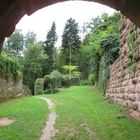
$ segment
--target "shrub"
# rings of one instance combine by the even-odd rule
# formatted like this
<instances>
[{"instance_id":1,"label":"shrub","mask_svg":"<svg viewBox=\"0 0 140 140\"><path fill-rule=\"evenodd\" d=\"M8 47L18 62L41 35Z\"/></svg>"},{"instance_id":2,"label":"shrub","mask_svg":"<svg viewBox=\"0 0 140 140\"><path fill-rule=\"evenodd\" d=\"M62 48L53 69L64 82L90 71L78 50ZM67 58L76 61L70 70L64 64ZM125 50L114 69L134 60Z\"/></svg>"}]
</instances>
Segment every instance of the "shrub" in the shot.
<instances>
[{"instance_id":1,"label":"shrub","mask_svg":"<svg viewBox=\"0 0 140 140\"><path fill-rule=\"evenodd\" d=\"M45 75L44 78L44 90L49 89L50 88L51 80L51 79L49 75Z\"/></svg>"},{"instance_id":2,"label":"shrub","mask_svg":"<svg viewBox=\"0 0 140 140\"><path fill-rule=\"evenodd\" d=\"M35 84L35 95L43 94L44 88L44 79L42 78L38 79L36 79Z\"/></svg>"},{"instance_id":3,"label":"shrub","mask_svg":"<svg viewBox=\"0 0 140 140\"><path fill-rule=\"evenodd\" d=\"M91 85L94 85L95 83L95 78L94 74L90 74L88 78L89 81Z\"/></svg>"},{"instance_id":4,"label":"shrub","mask_svg":"<svg viewBox=\"0 0 140 140\"><path fill-rule=\"evenodd\" d=\"M59 86L60 88L62 81L62 74L56 70L52 71L49 75L44 76L44 80L45 80L44 85L45 91L47 89L48 92L54 93Z\"/></svg>"},{"instance_id":5,"label":"shrub","mask_svg":"<svg viewBox=\"0 0 140 140\"><path fill-rule=\"evenodd\" d=\"M59 71L55 70L53 71L49 74L53 87L54 86L56 88L60 87L62 82L62 75Z\"/></svg>"},{"instance_id":6,"label":"shrub","mask_svg":"<svg viewBox=\"0 0 140 140\"><path fill-rule=\"evenodd\" d=\"M71 85L80 85L80 78L78 77L71 77Z\"/></svg>"},{"instance_id":7,"label":"shrub","mask_svg":"<svg viewBox=\"0 0 140 140\"><path fill-rule=\"evenodd\" d=\"M66 87L70 87L70 76L68 75L63 75L62 82L62 86Z\"/></svg>"},{"instance_id":8,"label":"shrub","mask_svg":"<svg viewBox=\"0 0 140 140\"><path fill-rule=\"evenodd\" d=\"M81 85L90 85L90 84L89 80L82 80L81 83Z\"/></svg>"}]
</instances>

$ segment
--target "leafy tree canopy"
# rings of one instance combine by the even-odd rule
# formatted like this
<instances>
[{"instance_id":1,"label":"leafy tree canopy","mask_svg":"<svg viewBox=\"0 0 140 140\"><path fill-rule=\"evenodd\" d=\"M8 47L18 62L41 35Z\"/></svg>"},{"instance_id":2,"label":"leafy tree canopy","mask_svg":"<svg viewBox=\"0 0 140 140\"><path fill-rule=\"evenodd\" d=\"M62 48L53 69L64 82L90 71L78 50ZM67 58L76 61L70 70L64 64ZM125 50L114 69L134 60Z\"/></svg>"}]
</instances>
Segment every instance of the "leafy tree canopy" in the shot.
<instances>
[{"instance_id":1,"label":"leafy tree canopy","mask_svg":"<svg viewBox=\"0 0 140 140\"><path fill-rule=\"evenodd\" d=\"M15 31L8 39L6 43L6 51L10 53L12 55L17 57L22 55L22 53L24 45L24 38L22 32L21 34L21 30L18 29L16 30Z\"/></svg>"}]
</instances>

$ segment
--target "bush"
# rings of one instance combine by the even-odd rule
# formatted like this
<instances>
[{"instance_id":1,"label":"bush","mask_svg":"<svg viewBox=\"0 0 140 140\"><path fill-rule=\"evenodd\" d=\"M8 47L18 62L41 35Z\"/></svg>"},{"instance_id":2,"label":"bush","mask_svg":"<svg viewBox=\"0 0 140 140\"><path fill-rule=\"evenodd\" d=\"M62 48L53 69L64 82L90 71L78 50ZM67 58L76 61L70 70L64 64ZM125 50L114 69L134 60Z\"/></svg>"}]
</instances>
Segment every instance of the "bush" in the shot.
<instances>
[{"instance_id":1,"label":"bush","mask_svg":"<svg viewBox=\"0 0 140 140\"><path fill-rule=\"evenodd\" d=\"M63 75L62 82L62 86L66 87L70 87L70 76L68 75Z\"/></svg>"},{"instance_id":2,"label":"bush","mask_svg":"<svg viewBox=\"0 0 140 140\"><path fill-rule=\"evenodd\" d=\"M62 75L59 71L55 70L53 71L49 74L52 84L55 88L61 87L62 79Z\"/></svg>"},{"instance_id":3,"label":"bush","mask_svg":"<svg viewBox=\"0 0 140 140\"><path fill-rule=\"evenodd\" d=\"M44 79L42 78L38 79L36 79L35 86L35 95L43 94L44 90Z\"/></svg>"},{"instance_id":4,"label":"bush","mask_svg":"<svg viewBox=\"0 0 140 140\"><path fill-rule=\"evenodd\" d=\"M49 75L45 75L44 78L44 90L46 90L50 88L51 80L51 79Z\"/></svg>"},{"instance_id":5,"label":"bush","mask_svg":"<svg viewBox=\"0 0 140 140\"><path fill-rule=\"evenodd\" d=\"M80 78L78 77L71 77L71 85L80 85Z\"/></svg>"},{"instance_id":6,"label":"bush","mask_svg":"<svg viewBox=\"0 0 140 140\"><path fill-rule=\"evenodd\" d=\"M82 80L81 83L81 85L90 85L90 84L89 80Z\"/></svg>"},{"instance_id":7,"label":"bush","mask_svg":"<svg viewBox=\"0 0 140 140\"><path fill-rule=\"evenodd\" d=\"M88 78L89 81L91 85L94 85L95 83L95 78L94 74L90 74Z\"/></svg>"},{"instance_id":8,"label":"bush","mask_svg":"<svg viewBox=\"0 0 140 140\"><path fill-rule=\"evenodd\" d=\"M51 81L51 79L49 75L45 75L44 78L45 83L47 81Z\"/></svg>"},{"instance_id":9,"label":"bush","mask_svg":"<svg viewBox=\"0 0 140 140\"><path fill-rule=\"evenodd\" d=\"M45 80L44 85L45 90L48 89L46 90L52 93L54 93L58 87L61 87L62 79L62 74L56 70L52 71L49 75L44 76L44 82Z\"/></svg>"}]
</instances>

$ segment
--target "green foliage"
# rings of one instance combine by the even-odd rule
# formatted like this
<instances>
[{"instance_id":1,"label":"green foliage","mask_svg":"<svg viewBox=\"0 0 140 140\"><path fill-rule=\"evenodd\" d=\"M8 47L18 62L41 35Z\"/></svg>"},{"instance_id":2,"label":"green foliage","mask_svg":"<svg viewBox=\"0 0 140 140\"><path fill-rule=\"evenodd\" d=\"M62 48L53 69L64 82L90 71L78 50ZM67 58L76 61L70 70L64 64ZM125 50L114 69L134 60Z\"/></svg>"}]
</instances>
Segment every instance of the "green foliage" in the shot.
<instances>
[{"instance_id":1,"label":"green foliage","mask_svg":"<svg viewBox=\"0 0 140 140\"><path fill-rule=\"evenodd\" d=\"M88 79L88 76L90 72L90 67L93 66L89 64L91 63L89 63L91 58L91 54L92 50L91 46L87 46L81 45L80 51L79 64L79 70L81 79L86 80ZM96 62L98 62L97 60Z\"/></svg>"},{"instance_id":2,"label":"green foliage","mask_svg":"<svg viewBox=\"0 0 140 140\"><path fill-rule=\"evenodd\" d=\"M68 65L65 65L61 67L63 68L63 69L67 71L70 71L68 70L73 71L77 70L78 66L70 65L72 66Z\"/></svg>"},{"instance_id":3,"label":"green foliage","mask_svg":"<svg viewBox=\"0 0 140 140\"><path fill-rule=\"evenodd\" d=\"M92 19L91 23L87 24L87 29L90 28L90 32L87 35L83 41L81 48L81 52L86 56L84 56L86 61L83 60L85 59L81 57L80 60L82 60L82 63L79 68L82 72L83 73L84 69L83 65L84 66L89 69L83 74L85 75L93 74L94 76L95 82L97 82L100 89L105 92L106 87L109 76L110 68L111 66L118 57L119 55L119 31L121 20L121 14L119 13L114 13L113 15L109 16L108 14L104 13L99 17L95 17L97 18Z\"/></svg>"},{"instance_id":4,"label":"green foliage","mask_svg":"<svg viewBox=\"0 0 140 140\"><path fill-rule=\"evenodd\" d=\"M88 78L89 81L91 85L94 85L96 80L95 81L95 77L94 74L90 74Z\"/></svg>"},{"instance_id":5,"label":"green foliage","mask_svg":"<svg viewBox=\"0 0 140 140\"><path fill-rule=\"evenodd\" d=\"M47 58L48 57L44 54L42 46L39 44L34 44L36 45L31 44L30 43L24 53L25 57L24 56L24 61L23 76L23 83L26 85L28 85L34 95L34 83L36 79L42 77L42 71L43 65L45 61Z\"/></svg>"},{"instance_id":6,"label":"green foliage","mask_svg":"<svg viewBox=\"0 0 140 140\"><path fill-rule=\"evenodd\" d=\"M49 75L51 79L52 83L52 85L56 88L60 87L61 85L62 79L62 75L59 71L55 70L53 71L49 74Z\"/></svg>"},{"instance_id":7,"label":"green foliage","mask_svg":"<svg viewBox=\"0 0 140 140\"><path fill-rule=\"evenodd\" d=\"M76 77L80 77L81 74L78 70L78 66L70 65L65 65L61 67L63 68L65 73L68 74L69 72L69 75Z\"/></svg>"},{"instance_id":8,"label":"green foliage","mask_svg":"<svg viewBox=\"0 0 140 140\"><path fill-rule=\"evenodd\" d=\"M81 80L81 83L79 84L84 85L90 85L90 84L89 80Z\"/></svg>"},{"instance_id":9,"label":"green foliage","mask_svg":"<svg viewBox=\"0 0 140 140\"><path fill-rule=\"evenodd\" d=\"M106 67L107 66L112 65L115 60L119 57L119 36L117 35L110 35L106 37L107 38L102 39L100 45L102 49L104 57Z\"/></svg>"},{"instance_id":10,"label":"green foliage","mask_svg":"<svg viewBox=\"0 0 140 140\"><path fill-rule=\"evenodd\" d=\"M49 75L45 75L44 78L44 92L45 94L50 92L47 91L50 90L51 86L51 79Z\"/></svg>"},{"instance_id":11,"label":"green foliage","mask_svg":"<svg viewBox=\"0 0 140 140\"><path fill-rule=\"evenodd\" d=\"M71 77L68 75L63 75L62 82L62 86L65 87L70 87L71 85Z\"/></svg>"},{"instance_id":12,"label":"green foliage","mask_svg":"<svg viewBox=\"0 0 140 140\"><path fill-rule=\"evenodd\" d=\"M56 26L54 21L51 27L51 28L47 34L46 40L44 44L44 52L47 56L48 54L48 58L44 66L43 71L43 75L44 75L48 74L54 70L56 66L55 61L56 57L55 59L55 44L57 40L56 30Z\"/></svg>"},{"instance_id":13,"label":"green foliage","mask_svg":"<svg viewBox=\"0 0 140 140\"><path fill-rule=\"evenodd\" d=\"M14 58L10 56L8 56L8 55L4 53L5 54L1 54L0 57L0 77L7 80L11 80L18 81L20 78L21 80L21 73L19 72L20 68L18 61Z\"/></svg>"},{"instance_id":14,"label":"green foliage","mask_svg":"<svg viewBox=\"0 0 140 140\"><path fill-rule=\"evenodd\" d=\"M25 43L24 43L27 48L29 44L35 44L36 42L36 34L33 32L29 32L25 35L24 40Z\"/></svg>"},{"instance_id":15,"label":"green foliage","mask_svg":"<svg viewBox=\"0 0 140 140\"><path fill-rule=\"evenodd\" d=\"M49 75L45 75L44 77L45 83L46 81L50 82L51 80L50 76Z\"/></svg>"},{"instance_id":16,"label":"green foliage","mask_svg":"<svg viewBox=\"0 0 140 140\"><path fill-rule=\"evenodd\" d=\"M64 61L63 65L77 65L78 61L77 59L77 55L79 54L80 43L81 43L79 35L78 23L75 23L77 22L73 19L71 18L69 19L68 19L65 25L65 26L62 37L62 43L61 50L62 54L61 52L61 57L62 57Z\"/></svg>"},{"instance_id":17,"label":"green foliage","mask_svg":"<svg viewBox=\"0 0 140 140\"><path fill-rule=\"evenodd\" d=\"M81 72L77 71L73 71L72 75L75 77L80 77L81 76Z\"/></svg>"},{"instance_id":18,"label":"green foliage","mask_svg":"<svg viewBox=\"0 0 140 140\"><path fill-rule=\"evenodd\" d=\"M36 79L35 84L35 95L43 94L44 88L44 78L39 78L41 79Z\"/></svg>"},{"instance_id":19,"label":"green foliage","mask_svg":"<svg viewBox=\"0 0 140 140\"><path fill-rule=\"evenodd\" d=\"M76 86L80 85L80 78L78 77L72 77L70 78L71 84L71 86Z\"/></svg>"},{"instance_id":20,"label":"green foliage","mask_svg":"<svg viewBox=\"0 0 140 140\"><path fill-rule=\"evenodd\" d=\"M119 39L118 35L110 35L101 40L100 47L101 45L102 53L102 58L100 62L100 67L99 76L100 74L99 81L99 87L104 93L105 94L107 83L109 79L110 72L110 68L111 66L116 60L119 56Z\"/></svg>"},{"instance_id":21,"label":"green foliage","mask_svg":"<svg viewBox=\"0 0 140 140\"><path fill-rule=\"evenodd\" d=\"M65 25L64 31L62 37L62 46L63 50L65 48L69 48L71 44L71 47L75 49L80 47L80 38L78 34L79 30L78 29L78 23L75 23L77 22L73 19L72 18L68 19Z\"/></svg>"},{"instance_id":22,"label":"green foliage","mask_svg":"<svg viewBox=\"0 0 140 140\"><path fill-rule=\"evenodd\" d=\"M137 28L134 24L130 29L129 31L128 42L129 51L128 56L130 59L129 67L131 75L134 79L135 75L135 74L137 66L137 61L138 59L136 55L138 50L137 39Z\"/></svg>"},{"instance_id":23,"label":"green foliage","mask_svg":"<svg viewBox=\"0 0 140 140\"><path fill-rule=\"evenodd\" d=\"M128 54L131 59L136 52L137 50L137 41L136 43L137 35L137 28L134 24L130 29L129 31L128 40L129 54Z\"/></svg>"},{"instance_id":24,"label":"green foliage","mask_svg":"<svg viewBox=\"0 0 140 140\"><path fill-rule=\"evenodd\" d=\"M53 71L48 75L46 75L44 76L45 84L45 89L51 90L49 91L52 93L56 92L55 91L55 89L57 89L59 87L61 87L62 79L63 79L62 75L59 71L55 70Z\"/></svg>"},{"instance_id":25,"label":"green foliage","mask_svg":"<svg viewBox=\"0 0 140 140\"><path fill-rule=\"evenodd\" d=\"M136 77L135 76L135 75L137 68L137 63L134 61L135 62L131 61L131 65L129 67L131 74L132 78Z\"/></svg>"},{"instance_id":26,"label":"green foliage","mask_svg":"<svg viewBox=\"0 0 140 140\"><path fill-rule=\"evenodd\" d=\"M110 67L106 67L104 61L104 59L103 56L100 62L99 71L99 76L98 85L99 89L104 93L102 94L105 94L108 80L109 76L110 69L108 68Z\"/></svg>"},{"instance_id":27,"label":"green foliage","mask_svg":"<svg viewBox=\"0 0 140 140\"><path fill-rule=\"evenodd\" d=\"M5 50L11 54L12 55L16 57L21 56L23 51L24 42L24 38L21 32L21 30L15 30L13 34L9 37L6 43Z\"/></svg>"},{"instance_id":28,"label":"green foliage","mask_svg":"<svg viewBox=\"0 0 140 140\"><path fill-rule=\"evenodd\" d=\"M99 53L99 49L93 48L91 54L90 61L89 65L90 63L90 73L92 73L94 75L96 83L97 81L98 83L99 71L99 67L101 56L100 51Z\"/></svg>"},{"instance_id":29,"label":"green foliage","mask_svg":"<svg viewBox=\"0 0 140 140\"><path fill-rule=\"evenodd\" d=\"M61 80L62 79L62 75L59 71L56 70L52 71L49 75L52 79L56 79Z\"/></svg>"}]
</instances>

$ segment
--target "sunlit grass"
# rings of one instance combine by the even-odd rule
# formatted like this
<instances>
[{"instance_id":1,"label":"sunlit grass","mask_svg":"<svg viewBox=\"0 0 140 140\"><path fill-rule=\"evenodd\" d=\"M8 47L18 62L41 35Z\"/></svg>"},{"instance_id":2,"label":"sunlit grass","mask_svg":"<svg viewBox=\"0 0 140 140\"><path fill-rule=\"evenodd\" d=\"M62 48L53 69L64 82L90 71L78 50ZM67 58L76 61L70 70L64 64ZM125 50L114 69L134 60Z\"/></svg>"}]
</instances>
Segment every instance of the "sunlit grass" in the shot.
<instances>
[{"instance_id":1,"label":"sunlit grass","mask_svg":"<svg viewBox=\"0 0 140 140\"><path fill-rule=\"evenodd\" d=\"M80 86L78 87L73 87L65 89L61 89L59 93L47 95L44 95L44 97L49 98L55 103L55 110L57 115L55 128L59 130L58 131L55 136L54 140L140 140L140 122L132 119L127 116L125 118L117 119L117 113L127 114L123 109L112 103L108 103L104 98L99 91L91 87L87 86ZM0 140L39 140L42 130L44 127L46 119L47 119L48 111L46 102L40 99L32 97L24 97L26 98L17 99L4 103L0 104L0 118L7 117L14 118L16 121L12 124L8 126L0 126Z\"/></svg>"},{"instance_id":2,"label":"sunlit grass","mask_svg":"<svg viewBox=\"0 0 140 140\"><path fill-rule=\"evenodd\" d=\"M56 108L55 109L57 114L56 127L59 130L54 139L57 140L140 140L140 122L139 122L128 117L120 119L117 119L117 114L121 112L123 114L127 114L123 109L112 103L108 103L108 101L104 100L104 98L99 91L90 87L86 86L80 86L78 87L73 87L66 89L61 90L59 93L51 95L46 95L45 97L52 99L55 103L56 104Z\"/></svg>"},{"instance_id":3,"label":"sunlit grass","mask_svg":"<svg viewBox=\"0 0 140 140\"><path fill-rule=\"evenodd\" d=\"M16 121L12 124L8 126L0 126L0 140L37 140L39 139L45 124L47 117L47 115L48 111L46 102L36 98L32 97L27 97L23 98L17 99L4 103L0 104L0 118L5 117L14 118L15 120Z\"/></svg>"}]
</instances>

